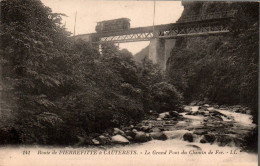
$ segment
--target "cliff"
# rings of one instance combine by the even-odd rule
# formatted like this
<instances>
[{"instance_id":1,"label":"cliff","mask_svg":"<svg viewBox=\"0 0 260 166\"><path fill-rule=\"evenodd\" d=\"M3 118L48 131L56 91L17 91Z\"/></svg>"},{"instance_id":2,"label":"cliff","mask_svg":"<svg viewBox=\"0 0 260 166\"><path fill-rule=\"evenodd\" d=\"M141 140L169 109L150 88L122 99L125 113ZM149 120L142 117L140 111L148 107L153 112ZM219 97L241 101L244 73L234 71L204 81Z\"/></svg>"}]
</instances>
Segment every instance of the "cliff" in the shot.
<instances>
[{"instance_id":1,"label":"cliff","mask_svg":"<svg viewBox=\"0 0 260 166\"><path fill-rule=\"evenodd\" d=\"M196 100L204 100L211 102L222 104L243 104L252 108L257 112L257 92L258 86L257 82L258 78L258 52L259 48L258 44L259 38L259 3L247 2L183 2L184 9L181 18L193 15L200 15L215 12L234 10L237 10L237 14L235 18L230 21L231 31L228 35L218 36L211 36L188 38L183 38L177 39L175 46L167 63L167 76L171 81L184 95L186 102L190 102Z\"/></svg>"}]
</instances>

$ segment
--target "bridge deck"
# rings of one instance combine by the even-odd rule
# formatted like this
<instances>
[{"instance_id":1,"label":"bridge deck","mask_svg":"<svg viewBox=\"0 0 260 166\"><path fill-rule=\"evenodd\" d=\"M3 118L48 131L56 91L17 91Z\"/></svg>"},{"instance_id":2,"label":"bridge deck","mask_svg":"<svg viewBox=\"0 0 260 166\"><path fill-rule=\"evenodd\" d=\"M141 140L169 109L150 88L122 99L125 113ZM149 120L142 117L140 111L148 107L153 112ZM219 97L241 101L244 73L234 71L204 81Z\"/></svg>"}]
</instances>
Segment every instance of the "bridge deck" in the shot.
<instances>
[{"instance_id":1,"label":"bridge deck","mask_svg":"<svg viewBox=\"0 0 260 166\"><path fill-rule=\"evenodd\" d=\"M182 22L167 24L153 26L141 27L133 28L125 30L120 30L109 32L95 33L78 35L73 38L77 39L81 38L82 39L93 43L108 42L108 41L118 43L126 42L145 41L151 40L153 38L162 38L166 39L189 36L196 36L203 35L218 34L225 33L229 32L229 24L231 17L227 17L223 18L219 18L208 20L199 20L187 22Z\"/></svg>"}]
</instances>

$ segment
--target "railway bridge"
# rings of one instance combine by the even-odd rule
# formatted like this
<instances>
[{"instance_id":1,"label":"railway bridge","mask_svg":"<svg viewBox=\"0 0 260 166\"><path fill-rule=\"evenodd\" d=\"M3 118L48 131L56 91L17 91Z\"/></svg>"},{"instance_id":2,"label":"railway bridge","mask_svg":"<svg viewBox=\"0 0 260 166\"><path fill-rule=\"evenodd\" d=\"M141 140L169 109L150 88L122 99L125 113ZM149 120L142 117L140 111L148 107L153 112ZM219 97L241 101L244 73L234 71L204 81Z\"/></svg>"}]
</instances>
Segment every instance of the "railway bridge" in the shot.
<instances>
[{"instance_id":1,"label":"railway bridge","mask_svg":"<svg viewBox=\"0 0 260 166\"><path fill-rule=\"evenodd\" d=\"M101 44L107 42L120 43L131 42L146 41L150 41L149 48L149 59L156 63L160 65L162 69L166 69L166 63L172 49L175 45L176 38L185 37L212 35L216 35L225 34L230 32L230 21L235 15L238 11L226 11L224 12L210 13L203 15L195 15L181 18L177 23L174 23L161 25L142 27L133 28L121 30L105 32L97 33L85 34L74 36L74 40L81 39L92 43Z\"/></svg>"}]
</instances>

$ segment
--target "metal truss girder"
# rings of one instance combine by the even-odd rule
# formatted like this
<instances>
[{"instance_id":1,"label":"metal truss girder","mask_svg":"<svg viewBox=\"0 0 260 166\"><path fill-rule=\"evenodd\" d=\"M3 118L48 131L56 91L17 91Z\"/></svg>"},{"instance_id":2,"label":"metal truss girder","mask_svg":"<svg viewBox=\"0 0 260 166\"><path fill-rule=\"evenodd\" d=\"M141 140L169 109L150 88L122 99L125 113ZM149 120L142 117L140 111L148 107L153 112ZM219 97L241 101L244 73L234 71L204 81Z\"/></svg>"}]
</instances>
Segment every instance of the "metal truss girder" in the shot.
<instances>
[{"instance_id":1,"label":"metal truss girder","mask_svg":"<svg viewBox=\"0 0 260 166\"><path fill-rule=\"evenodd\" d=\"M126 30L125 31L121 30L117 32L108 32L88 34L85 36L91 36L92 40L91 42L93 43L108 42L120 43L125 42L144 41L148 41L153 38L172 38L180 36L193 36L197 34L198 36L202 34L216 34L227 33L229 30L229 24L230 20L228 19L218 19L220 20L208 21L204 21L188 23L177 23L161 25L158 25L153 28L152 26L148 27L133 28Z\"/></svg>"}]
</instances>

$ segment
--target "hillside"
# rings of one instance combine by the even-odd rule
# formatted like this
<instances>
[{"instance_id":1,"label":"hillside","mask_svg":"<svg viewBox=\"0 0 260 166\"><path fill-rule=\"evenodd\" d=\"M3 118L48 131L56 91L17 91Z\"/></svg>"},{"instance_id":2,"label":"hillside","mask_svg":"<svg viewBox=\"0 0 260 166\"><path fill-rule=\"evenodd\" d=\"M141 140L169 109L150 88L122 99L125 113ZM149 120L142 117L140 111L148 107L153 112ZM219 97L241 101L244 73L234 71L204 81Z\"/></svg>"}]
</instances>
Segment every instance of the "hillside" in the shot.
<instances>
[{"instance_id":1,"label":"hillside","mask_svg":"<svg viewBox=\"0 0 260 166\"><path fill-rule=\"evenodd\" d=\"M204 14L221 11L236 10L238 11L235 19L231 20L231 33L228 35L177 39L176 46L172 51L171 56L168 60L167 72L169 78L174 85L182 92L187 103L196 100L203 100L210 102L221 104L243 104L250 107L254 110L255 121L257 117L258 79L258 53L259 47L258 43L259 39L259 32L258 28L259 24L259 15L258 17L259 4L247 2L242 3L238 2L183 2L184 10L181 17Z\"/></svg>"},{"instance_id":2,"label":"hillside","mask_svg":"<svg viewBox=\"0 0 260 166\"><path fill-rule=\"evenodd\" d=\"M139 52L134 55L134 59L135 61L140 63L144 58L148 56L149 52L149 46L148 46L144 48Z\"/></svg>"}]
</instances>

